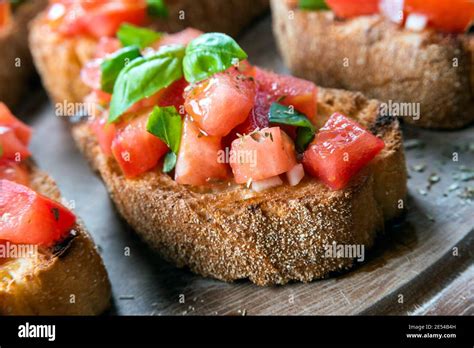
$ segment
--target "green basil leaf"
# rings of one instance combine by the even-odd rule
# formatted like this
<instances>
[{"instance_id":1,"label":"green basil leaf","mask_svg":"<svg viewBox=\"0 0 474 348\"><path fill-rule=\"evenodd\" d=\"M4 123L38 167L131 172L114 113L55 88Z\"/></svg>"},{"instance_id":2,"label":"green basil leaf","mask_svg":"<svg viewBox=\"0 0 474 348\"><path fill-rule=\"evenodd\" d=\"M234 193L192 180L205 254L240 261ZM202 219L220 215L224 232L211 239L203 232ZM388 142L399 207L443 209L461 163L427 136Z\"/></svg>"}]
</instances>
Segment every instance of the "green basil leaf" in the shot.
<instances>
[{"instance_id":1,"label":"green basil leaf","mask_svg":"<svg viewBox=\"0 0 474 348\"><path fill-rule=\"evenodd\" d=\"M108 122L114 122L129 108L135 103L154 94L163 88L167 87L172 83L182 77L182 62L185 50L184 46L180 45L168 45L162 47L159 51L145 58L141 57L134 60L123 69L118 76L114 86L110 107L110 112Z\"/></svg>"},{"instance_id":2,"label":"green basil leaf","mask_svg":"<svg viewBox=\"0 0 474 348\"><path fill-rule=\"evenodd\" d=\"M163 0L147 0L147 11L150 16L162 17L165 18L169 15L167 6L166 5Z\"/></svg>"},{"instance_id":3,"label":"green basil leaf","mask_svg":"<svg viewBox=\"0 0 474 348\"><path fill-rule=\"evenodd\" d=\"M299 8L303 9L304 10L323 10L328 9L328 7L324 0L299 0Z\"/></svg>"},{"instance_id":4,"label":"green basil leaf","mask_svg":"<svg viewBox=\"0 0 474 348\"><path fill-rule=\"evenodd\" d=\"M163 164L163 169L161 170L165 173L169 173L172 169L173 170L176 165L177 160L177 156L174 152L170 151L169 151L165 156Z\"/></svg>"},{"instance_id":5,"label":"green basil leaf","mask_svg":"<svg viewBox=\"0 0 474 348\"><path fill-rule=\"evenodd\" d=\"M183 65L184 75L187 81L193 83L203 80L218 72L224 71L230 67L236 62L247 58L247 54L242 49L230 36L220 33L206 33L191 41L186 48L186 54L183 61Z\"/></svg>"},{"instance_id":6,"label":"green basil leaf","mask_svg":"<svg viewBox=\"0 0 474 348\"><path fill-rule=\"evenodd\" d=\"M298 127L297 132L297 137L295 142L296 148L298 152L303 152L307 146L312 140L314 137L315 132L315 128L308 118L304 114L300 113L293 108L274 102L270 108L269 116L270 123L282 124L287 125L294 126Z\"/></svg>"},{"instance_id":7,"label":"green basil leaf","mask_svg":"<svg viewBox=\"0 0 474 348\"><path fill-rule=\"evenodd\" d=\"M121 43L124 47L129 46L137 46L141 49L148 47L153 43L160 39L164 34L145 28L138 27L130 24L122 24L117 32L117 36Z\"/></svg>"},{"instance_id":8,"label":"green basil leaf","mask_svg":"<svg viewBox=\"0 0 474 348\"><path fill-rule=\"evenodd\" d=\"M147 131L159 138L165 143L167 144L171 151L176 154L178 153L181 139L182 127L182 118L174 106L170 106L168 107L155 107L148 118L147 127Z\"/></svg>"},{"instance_id":9,"label":"green basil leaf","mask_svg":"<svg viewBox=\"0 0 474 348\"><path fill-rule=\"evenodd\" d=\"M140 49L136 46L129 46L118 50L105 60L101 64L101 89L106 92L112 93L114 86L116 80L121 70L126 66L132 61L137 58L141 56Z\"/></svg>"}]
</instances>

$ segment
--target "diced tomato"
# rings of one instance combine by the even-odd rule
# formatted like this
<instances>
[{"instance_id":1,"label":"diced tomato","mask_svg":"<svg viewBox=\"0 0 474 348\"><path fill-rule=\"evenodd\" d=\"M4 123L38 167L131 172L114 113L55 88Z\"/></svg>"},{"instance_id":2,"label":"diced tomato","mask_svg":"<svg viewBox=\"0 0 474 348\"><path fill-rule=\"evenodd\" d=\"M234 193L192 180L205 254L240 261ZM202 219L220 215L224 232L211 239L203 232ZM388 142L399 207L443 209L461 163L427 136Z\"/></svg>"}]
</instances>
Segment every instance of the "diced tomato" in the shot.
<instances>
[{"instance_id":1,"label":"diced tomato","mask_svg":"<svg viewBox=\"0 0 474 348\"><path fill-rule=\"evenodd\" d=\"M235 68L231 68L224 72L216 74L210 78L198 84L187 93L185 100L185 108L187 112L199 125L207 134L221 137L226 135L237 125L245 121L254 104L255 94L255 83L250 79L241 74Z\"/></svg>"},{"instance_id":2,"label":"diced tomato","mask_svg":"<svg viewBox=\"0 0 474 348\"><path fill-rule=\"evenodd\" d=\"M459 33L463 32L474 19L474 1L470 0L405 0L404 9L408 14L413 13L425 15L428 19L428 25L445 32L452 32Z\"/></svg>"},{"instance_id":3,"label":"diced tomato","mask_svg":"<svg viewBox=\"0 0 474 348\"><path fill-rule=\"evenodd\" d=\"M290 106L291 105L298 111L306 115L310 120L314 122L317 110L317 88L315 84L309 81L287 75L281 75L255 67L255 79L257 82L259 90L264 91L268 95L269 105L273 102L277 101L284 105Z\"/></svg>"},{"instance_id":4,"label":"diced tomato","mask_svg":"<svg viewBox=\"0 0 474 348\"><path fill-rule=\"evenodd\" d=\"M30 181L29 178L29 174L26 168L22 165L12 160L0 159L0 179L10 180L23 185L28 186Z\"/></svg>"},{"instance_id":5,"label":"diced tomato","mask_svg":"<svg viewBox=\"0 0 474 348\"><path fill-rule=\"evenodd\" d=\"M155 136L146 131L146 127L147 121L152 109L143 109L140 114L129 119L125 117L119 126L117 126L117 131L111 147L113 154L119 165L126 177L131 178L135 177L145 172L154 168L162 157L168 152L168 148L165 143Z\"/></svg>"},{"instance_id":6,"label":"diced tomato","mask_svg":"<svg viewBox=\"0 0 474 348\"><path fill-rule=\"evenodd\" d=\"M188 44L193 40L203 34L203 32L199 30L192 28L187 28L183 30L172 34L166 34L160 39L155 43L151 46L155 49L157 49L162 46L174 44L178 44L186 46Z\"/></svg>"},{"instance_id":7,"label":"diced tomato","mask_svg":"<svg viewBox=\"0 0 474 348\"><path fill-rule=\"evenodd\" d=\"M101 70L100 66L103 60L100 59L93 59L95 60L88 61L82 68L80 72L80 76L81 80L84 84L92 89L97 90L101 90Z\"/></svg>"},{"instance_id":8,"label":"diced tomato","mask_svg":"<svg viewBox=\"0 0 474 348\"><path fill-rule=\"evenodd\" d=\"M112 144L117 132L115 124L107 122L108 112L104 112L103 116L94 117L91 124L91 128L96 136L97 140L102 151L106 156L112 156L112 149L111 151Z\"/></svg>"},{"instance_id":9,"label":"diced tomato","mask_svg":"<svg viewBox=\"0 0 474 348\"><path fill-rule=\"evenodd\" d=\"M7 0L8 1L4 1L0 2L0 30L3 26L4 28L10 21L11 15L11 11L10 2Z\"/></svg>"},{"instance_id":10,"label":"diced tomato","mask_svg":"<svg viewBox=\"0 0 474 348\"><path fill-rule=\"evenodd\" d=\"M35 244L49 246L66 236L75 225L76 219L73 213L60 204L46 197L41 195L27 187L8 180L0 180L0 239L9 241L13 243L28 244Z\"/></svg>"},{"instance_id":11,"label":"diced tomato","mask_svg":"<svg viewBox=\"0 0 474 348\"><path fill-rule=\"evenodd\" d=\"M119 40L117 38L107 37L101 37L98 42L97 44L95 53L94 58L98 59L106 57L106 56L115 52L121 48L121 44Z\"/></svg>"},{"instance_id":12,"label":"diced tomato","mask_svg":"<svg viewBox=\"0 0 474 348\"><path fill-rule=\"evenodd\" d=\"M257 88L255 103L247 119L241 124L236 127L224 140L225 145L229 144L238 136L235 134L248 134L257 129L261 129L269 126L269 113L270 107L273 102L279 102L285 105L292 105L298 111L306 115L311 121L315 121L317 106L317 87L311 82L285 75L281 75L256 67L251 67L245 70L256 80ZM296 132L296 127L286 126L281 128L294 139Z\"/></svg>"},{"instance_id":13,"label":"diced tomato","mask_svg":"<svg viewBox=\"0 0 474 348\"><path fill-rule=\"evenodd\" d=\"M282 174L290 170L297 164L295 154L294 144L290 138L278 127L273 127L263 129L242 137L233 141L231 147L231 156L233 159L230 163L234 174L236 183L245 183L249 180L258 181Z\"/></svg>"},{"instance_id":14,"label":"diced tomato","mask_svg":"<svg viewBox=\"0 0 474 348\"><path fill-rule=\"evenodd\" d=\"M30 140L32 131L30 127L25 124L15 117L4 103L0 102L0 126L4 126L12 129L19 140L26 146L28 145Z\"/></svg>"},{"instance_id":15,"label":"diced tomato","mask_svg":"<svg viewBox=\"0 0 474 348\"><path fill-rule=\"evenodd\" d=\"M7 159L18 161L21 161L31 156L31 154L27 146L22 142L18 139L13 129L4 126L0 126L0 145L3 152L1 157Z\"/></svg>"},{"instance_id":16,"label":"diced tomato","mask_svg":"<svg viewBox=\"0 0 474 348\"><path fill-rule=\"evenodd\" d=\"M380 0L325 0L327 4L336 15L337 17L344 18L349 18L358 16L363 15L368 15L378 13L379 8L378 6Z\"/></svg>"},{"instance_id":17,"label":"diced tomato","mask_svg":"<svg viewBox=\"0 0 474 348\"><path fill-rule=\"evenodd\" d=\"M188 86L188 82L183 78L174 82L168 87L164 89L160 95L158 102L158 105L162 107L169 106L175 106L176 110L182 115L186 114L183 106L185 101L184 99L184 89Z\"/></svg>"},{"instance_id":18,"label":"diced tomato","mask_svg":"<svg viewBox=\"0 0 474 348\"><path fill-rule=\"evenodd\" d=\"M384 142L363 128L357 122L335 112L320 131L304 153L303 160L303 164L306 170L313 176L318 178L331 188L337 190L344 188L349 183L350 179L373 159L384 147Z\"/></svg>"},{"instance_id":19,"label":"diced tomato","mask_svg":"<svg viewBox=\"0 0 474 348\"><path fill-rule=\"evenodd\" d=\"M197 124L186 117L183 127L183 131L175 171L175 181L181 184L196 185L204 185L212 182L216 180L225 180L228 176L228 166L225 162L225 157L221 152L221 143L220 138L212 136L207 136L201 133Z\"/></svg>"},{"instance_id":20,"label":"diced tomato","mask_svg":"<svg viewBox=\"0 0 474 348\"><path fill-rule=\"evenodd\" d=\"M82 35L90 35L99 38L106 36L114 36L121 24L126 22L137 25L141 25L145 23L147 19L147 4L145 0L121 0L109 1L97 0L79 1L61 0L53 2L48 11L48 18L50 25L62 34L67 36Z\"/></svg>"}]
</instances>

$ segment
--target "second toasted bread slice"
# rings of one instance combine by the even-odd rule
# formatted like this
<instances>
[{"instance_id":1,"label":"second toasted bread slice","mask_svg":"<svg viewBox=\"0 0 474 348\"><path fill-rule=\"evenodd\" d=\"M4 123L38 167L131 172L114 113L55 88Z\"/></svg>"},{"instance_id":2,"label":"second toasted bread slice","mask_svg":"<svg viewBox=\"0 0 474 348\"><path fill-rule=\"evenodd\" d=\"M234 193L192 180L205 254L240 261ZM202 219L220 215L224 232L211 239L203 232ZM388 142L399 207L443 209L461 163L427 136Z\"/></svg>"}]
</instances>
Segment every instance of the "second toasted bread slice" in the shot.
<instances>
[{"instance_id":1,"label":"second toasted bread slice","mask_svg":"<svg viewBox=\"0 0 474 348\"><path fill-rule=\"evenodd\" d=\"M90 236L79 222L74 228L74 234L55 247L46 249L40 249L35 257L0 259L0 315L99 315L110 306L111 289L106 270L96 247ZM45 173L32 166L30 173L31 187L39 193L57 201L61 201L61 196L55 182Z\"/></svg>"},{"instance_id":2,"label":"second toasted bread slice","mask_svg":"<svg viewBox=\"0 0 474 348\"><path fill-rule=\"evenodd\" d=\"M419 104L419 115L400 115L405 121L421 127L450 129L462 127L474 121L474 97L473 93L474 79L474 38L470 35L445 35L429 30L414 32L402 29L378 15L362 16L347 20L338 20L331 11L305 11L290 7L287 1L272 0L273 28L280 51L287 65L294 74L313 81L321 86L359 91L370 97L386 102Z\"/></svg>"}]
</instances>

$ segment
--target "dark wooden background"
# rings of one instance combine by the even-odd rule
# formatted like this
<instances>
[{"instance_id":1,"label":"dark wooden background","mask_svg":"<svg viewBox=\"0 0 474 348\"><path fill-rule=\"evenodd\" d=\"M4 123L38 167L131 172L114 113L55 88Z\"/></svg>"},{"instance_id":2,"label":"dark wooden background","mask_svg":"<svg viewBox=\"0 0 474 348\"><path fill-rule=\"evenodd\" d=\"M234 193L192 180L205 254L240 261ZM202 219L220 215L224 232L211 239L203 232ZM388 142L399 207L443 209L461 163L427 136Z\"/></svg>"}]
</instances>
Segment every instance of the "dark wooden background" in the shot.
<instances>
[{"instance_id":1,"label":"dark wooden background","mask_svg":"<svg viewBox=\"0 0 474 348\"><path fill-rule=\"evenodd\" d=\"M455 132L436 132L404 127L409 171L409 205L405 221L389 228L369 254L367 262L353 270L326 280L268 288L260 288L245 281L229 284L201 277L167 263L147 248L119 218L101 182L91 171L74 146L64 121L54 116L53 107L47 100L44 92L38 91L21 114L36 128L31 149L40 166L51 173L58 183L65 197L75 202L78 215L82 217L99 246L112 282L114 301L110 314L179 315L205 314L230 315L328 314L474 314L473 300L474 192L474 127ZM268 16L249 29L239 41L249 54L251 62L281 72L287 72L275 48ZM458 162L452 160L453 152L458 153ZM126 248L130 248L130 256L125 255Z\"/></svg>"}]
</instances>

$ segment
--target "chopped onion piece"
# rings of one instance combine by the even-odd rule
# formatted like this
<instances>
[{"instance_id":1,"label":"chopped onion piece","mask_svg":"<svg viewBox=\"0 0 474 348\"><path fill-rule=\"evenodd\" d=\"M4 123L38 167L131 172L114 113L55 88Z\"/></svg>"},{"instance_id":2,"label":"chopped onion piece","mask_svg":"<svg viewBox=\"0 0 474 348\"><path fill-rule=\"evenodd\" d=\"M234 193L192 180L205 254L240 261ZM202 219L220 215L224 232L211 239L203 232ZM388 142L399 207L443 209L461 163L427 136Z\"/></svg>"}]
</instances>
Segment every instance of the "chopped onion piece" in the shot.
<instances>
[{"instance_id":1,"label":"chopped onion piece","mask_svg":"<svg viewBox=\"0 0 474 348\"><path fill-rule=\"evenodd\" d=\"M299 183L303 178L305 174L304 169L302 163L295 165L291 170L286 173L287 178L290 185L291 186L295 186L299 184Z\"/></svg>"},{"instance_id":2,"label":"chopped onion piece","mask_svg":"<svg viewBox=\"0 0 474 348\"><path fill-rule=\"evenodd\" d=\"M278 175L270 178L258 181L253 181L251 185L253 190L257 192L261 192L267 189L281 185L283 182Z\"/></svg>"},{"instance_id":3,"label":"chopped onion piece","mask_svg":"<svg viewBox=\"0 0 474 348\"><path fill-rule=\"evenodd\" d=\"M427 25L428 19L425 15L423 15L414 13L409 15L408 16L405 24L405 28L409 30L417 31L421 31L425 29Z\"/></svg>"},{"instance_id":4,"label":"chopped onion piece","mask_svg":"<svg viewBox=\"0 0 474 348\"><path fill-rule=\"evenodd\" d=\"M379 6L380 12L392 21L396 23L401 24L403 21L403 16L404 0L381 0L379 4Z\"/></svg>"}]
</instances>

